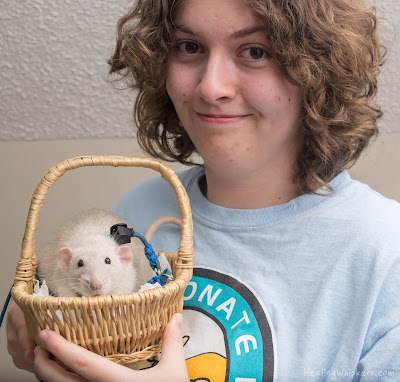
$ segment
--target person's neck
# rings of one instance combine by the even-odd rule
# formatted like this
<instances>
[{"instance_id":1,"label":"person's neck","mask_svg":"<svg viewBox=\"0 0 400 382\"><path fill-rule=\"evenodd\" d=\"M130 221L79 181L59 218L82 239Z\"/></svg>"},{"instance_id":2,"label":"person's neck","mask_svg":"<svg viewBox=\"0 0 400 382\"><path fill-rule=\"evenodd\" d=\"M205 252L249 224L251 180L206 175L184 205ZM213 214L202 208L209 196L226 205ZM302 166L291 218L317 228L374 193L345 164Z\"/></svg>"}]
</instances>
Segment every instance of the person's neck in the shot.
<instances>
[{"instance_id":1,"label":"person's neck","mask_svg":"<svg viewBox=\"0 0 400 382\"><path fill-rule=\"evenodd\" d=\"M263 171L265 174L254 174L243 176L236 174L232 174L235 176L221 176L205 168L206 176L200 185L202 192L211 203L227 208L240 209L258 209L286 203L302 194L297 185L293 183L291 176L284 177L279 175L272 169L269 171Z\"/></svg>"}]
</instances>

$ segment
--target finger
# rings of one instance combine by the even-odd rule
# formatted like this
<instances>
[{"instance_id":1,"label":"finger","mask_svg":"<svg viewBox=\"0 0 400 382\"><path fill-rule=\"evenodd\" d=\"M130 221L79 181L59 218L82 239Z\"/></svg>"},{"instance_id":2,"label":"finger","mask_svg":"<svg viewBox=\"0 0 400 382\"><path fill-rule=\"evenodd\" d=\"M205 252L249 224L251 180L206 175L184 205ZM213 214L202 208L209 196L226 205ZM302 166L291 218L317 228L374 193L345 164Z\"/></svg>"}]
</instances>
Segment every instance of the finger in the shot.
<instances>
[{"instance_id":1,"label":"finger","mask_svg":"<svg viewBox=\"0 0 400 382\"><path fill-rule=\"evenodd\" d=\"M182 314L179 313L174 315L169 323L163 333L162 342L161 357L160 364L173 364L177 367L185 367L186 371L184 351L183 346L181 328L183 318Z\"/></svg>"},{"instance_id":2,"label":"finger","mask_svg":"<svg viewBox=\"0 0 400 382\"><path fill-rule=\"evenodd\" d=\"M142 371L141 378L136 381L159 381L161 380L167 382L190 382L186 367L181 330L181 326L183 318L182 314L175 314L164 330L162 340L161 359L158 365L150 369Z\"/></svg>"},{"instance_id":3,"label":"finger","mask_svg":"<svg viewBox=\"0 0 400 382\"><path fill-rule=\"evenodd\" d=\"M116 380L131 380L133 370L132 370L117 364L99 355L93 353L83 348L68 341L58 334L50 330L42 330L39 334L39 339L47 350L78 374L91 381L102 382L108 382Z\"/></svg>"},{"instance_id":4,"label":"finger","mask_svg":"<svg viewBox=\"0 0 400 382\"><path fill-rule=\"evenodd\" d=\"M35 349L35 358L34 365L35 373L43 380L47 382L80 382L85 381L84 379L75 374L68 372L55 362L51 360L48 352L38 346Z\"/></svg>"}]
</instances>

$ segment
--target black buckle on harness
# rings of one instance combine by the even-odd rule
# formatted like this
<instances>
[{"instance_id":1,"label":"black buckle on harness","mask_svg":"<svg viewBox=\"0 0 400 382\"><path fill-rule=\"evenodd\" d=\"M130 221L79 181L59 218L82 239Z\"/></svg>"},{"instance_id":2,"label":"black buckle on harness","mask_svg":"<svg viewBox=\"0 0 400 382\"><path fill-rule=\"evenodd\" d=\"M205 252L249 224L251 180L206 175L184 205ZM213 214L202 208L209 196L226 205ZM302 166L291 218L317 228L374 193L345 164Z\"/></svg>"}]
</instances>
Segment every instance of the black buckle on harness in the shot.
<instances>
[{"instance_id":1,"label":"black buckle on harness","mask_svg":"<svg viewBox=\"0 0 400 382\"><path fill-rule=\"evenodd\" d=\"M126 224L122 223L120 223L113 225L110 229L110 234L114 239L118 245L121 245L126 244L131 242L131 238L134 234L134 230L132 228L128 228Z\"/></svg>"}]
</instances>

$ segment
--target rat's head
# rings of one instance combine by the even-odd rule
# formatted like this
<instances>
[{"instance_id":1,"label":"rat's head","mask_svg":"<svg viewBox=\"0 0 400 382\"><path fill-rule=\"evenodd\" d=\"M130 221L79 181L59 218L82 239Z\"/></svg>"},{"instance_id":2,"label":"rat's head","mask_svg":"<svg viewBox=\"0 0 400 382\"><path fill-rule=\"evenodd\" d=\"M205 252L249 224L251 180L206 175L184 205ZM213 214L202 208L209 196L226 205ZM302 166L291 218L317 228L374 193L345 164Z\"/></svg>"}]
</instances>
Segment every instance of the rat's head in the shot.
<instances>
[{"instance_id":1,"label":"rat's head","mask_svg":"<svg viewBox=\"0 0 400 382\"><path fill-rule=\"evenodd\" d=\"M119 286L124 283L123 279L126 271L133 270L131 263L133 254L131 248L127 246L118 246L111 237L99 237L96 240L72 247L64 247L58 250L58 267L66 272L67 277L65 281L74 292L78 295L90 296L105 295L112 293L123 293Z\"/></svg>"}]
</instances>

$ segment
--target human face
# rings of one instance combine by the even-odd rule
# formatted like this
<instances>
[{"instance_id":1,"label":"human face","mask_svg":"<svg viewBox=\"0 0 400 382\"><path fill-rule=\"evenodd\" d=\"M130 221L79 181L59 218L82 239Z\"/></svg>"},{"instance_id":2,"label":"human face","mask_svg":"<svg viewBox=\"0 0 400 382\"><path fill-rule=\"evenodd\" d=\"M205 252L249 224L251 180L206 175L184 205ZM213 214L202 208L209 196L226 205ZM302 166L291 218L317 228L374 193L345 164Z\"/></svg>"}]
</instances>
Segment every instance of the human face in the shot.
<instances>
[{"instance_id":1,"label":"human face","mask_svg":"<svg viewBox=\"0 0 400 382\"><path fill-rule=\"evenodd\" d=\"M179 118L204 161L206 170L237 176L256 172L260 174L268 169L276 172L291 173L301 137L299 131L301 111L300 98L301 90L286 80L282 75L271 51L261 22L243 0L184 0L174 21L176 28L172 35L173 48L168 59L166 86Z\"/></svg>"}]
</instances>

